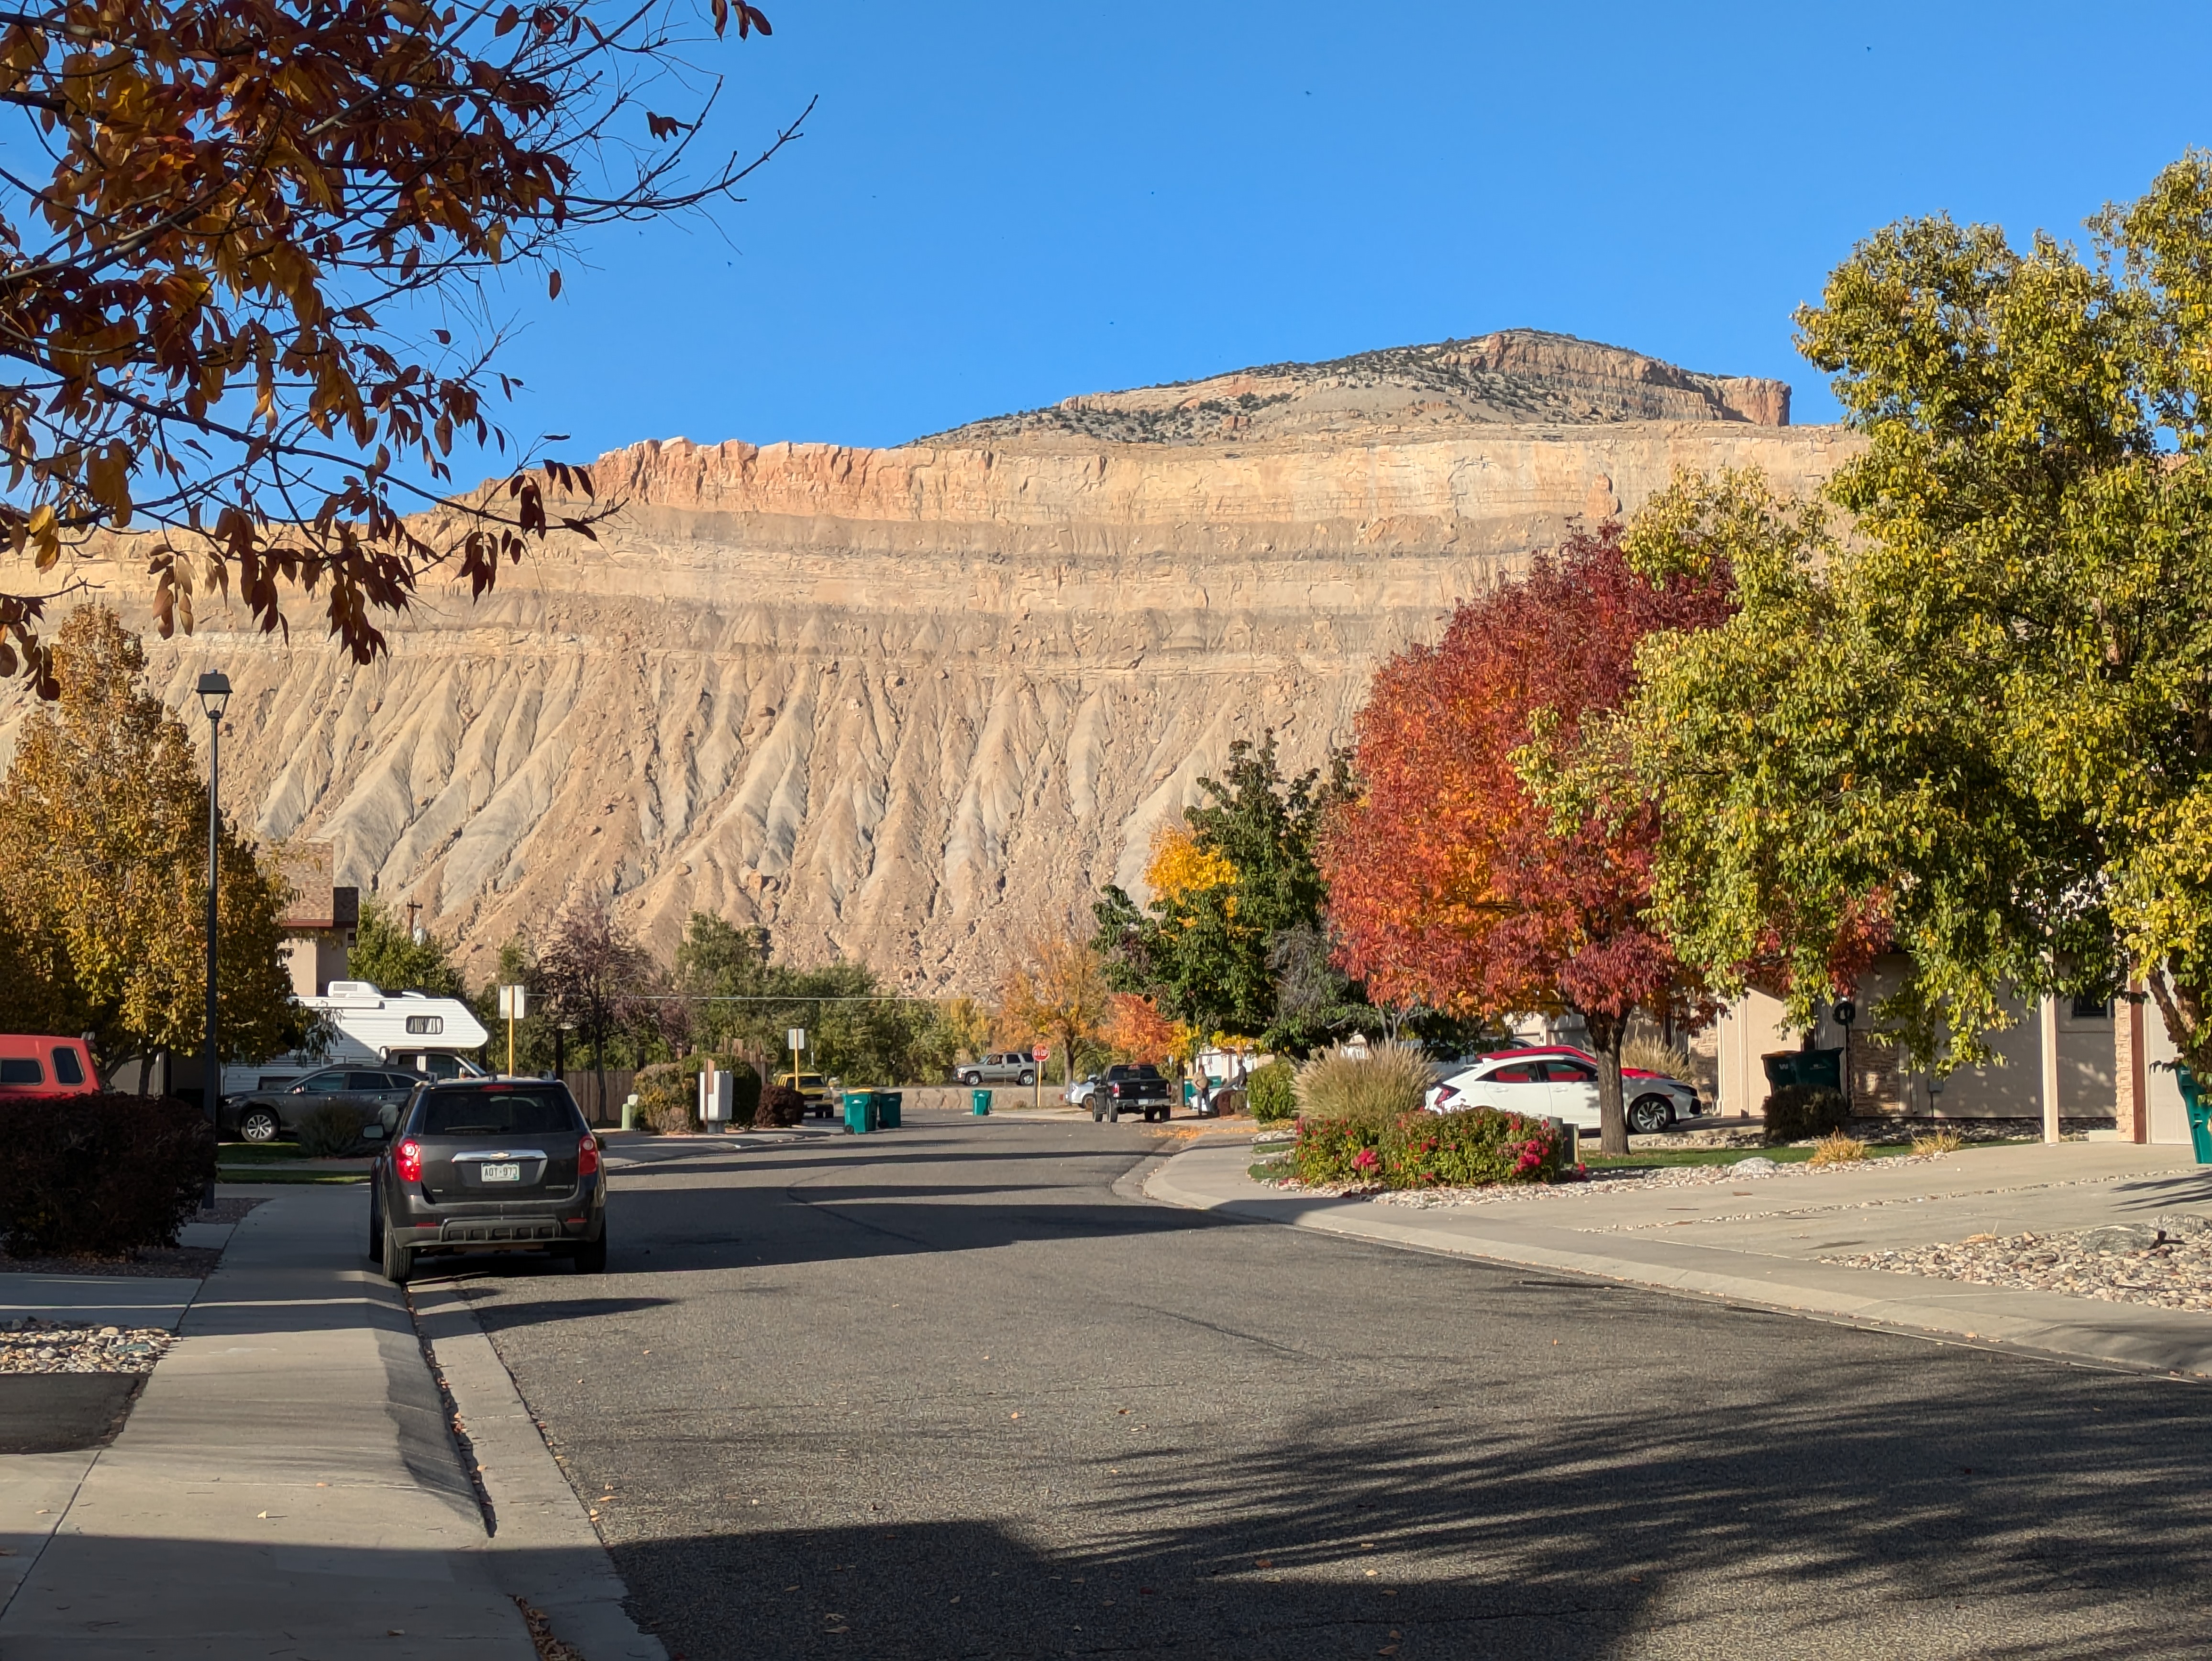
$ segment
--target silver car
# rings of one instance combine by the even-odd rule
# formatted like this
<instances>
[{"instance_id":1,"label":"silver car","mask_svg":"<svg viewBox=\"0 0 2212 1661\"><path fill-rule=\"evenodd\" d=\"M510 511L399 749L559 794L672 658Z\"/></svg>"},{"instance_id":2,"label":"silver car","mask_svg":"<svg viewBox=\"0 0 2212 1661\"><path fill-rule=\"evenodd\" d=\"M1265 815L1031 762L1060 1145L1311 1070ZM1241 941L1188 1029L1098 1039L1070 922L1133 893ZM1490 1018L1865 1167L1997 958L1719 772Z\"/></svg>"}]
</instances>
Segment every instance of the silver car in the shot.
<instances>
[{"instance_id":1,"label":"silver car","mask_svg":"<svg viewBox=\"0 0 2212 1661\"><path fill-rule=\"evenodd\" d=\"M1036 1083L1037 1065L1026 1052L1000 1052L984 1055L975 1061L956 1067L955 1073L958 1083L969 1086L1010 1083L1026 1086Z\"/></svg>"}]
</instances>

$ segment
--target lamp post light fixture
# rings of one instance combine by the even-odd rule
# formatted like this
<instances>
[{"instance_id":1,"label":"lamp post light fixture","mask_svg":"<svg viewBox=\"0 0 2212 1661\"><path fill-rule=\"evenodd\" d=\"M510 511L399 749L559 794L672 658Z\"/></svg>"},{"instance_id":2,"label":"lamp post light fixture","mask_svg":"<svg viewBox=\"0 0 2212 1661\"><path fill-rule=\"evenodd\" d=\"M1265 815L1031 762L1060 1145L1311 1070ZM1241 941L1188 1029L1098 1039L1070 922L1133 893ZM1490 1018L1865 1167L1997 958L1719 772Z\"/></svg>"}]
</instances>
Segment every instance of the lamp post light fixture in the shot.
<instances>
[{"instance_id":1,"label":"lamp post light fixture","mask_svg":"<svg viewBox=\"0 0 2212 1661\"><path fill-rule=\"evenodd\" d=\"M218 670L201 674L195 688L210 723L210 747L205 929L205 1000L203 1062L203 1094L204 1111L213 1125L219 1113L221 1074L218 1057L217 1010L219 757L221 723L232 690L227 677ZM211 1181L203 1201L211 1206L213 1198Z\"/></svg>"}]
</instances>

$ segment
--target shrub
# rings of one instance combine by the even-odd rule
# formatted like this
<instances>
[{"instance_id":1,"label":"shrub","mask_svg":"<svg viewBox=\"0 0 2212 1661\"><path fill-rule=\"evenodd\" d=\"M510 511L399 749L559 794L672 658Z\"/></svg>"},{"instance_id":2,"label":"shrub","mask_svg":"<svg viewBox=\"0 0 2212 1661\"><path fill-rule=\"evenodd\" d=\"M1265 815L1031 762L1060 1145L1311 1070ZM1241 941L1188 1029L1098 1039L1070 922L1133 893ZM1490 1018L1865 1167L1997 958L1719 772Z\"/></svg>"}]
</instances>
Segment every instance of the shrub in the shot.
<instances>
[{"instance_id":1,"label":"shrub","mask_svg":"<svg viewBox=\"0 0 2212 1661\"><path fill-rule=\"evenodd\" d=\"M1765 1103L1765 1139L1771 1146L1816 1137L1841 1129L1850 1116L1848 1105L1840 1092L1821 1086L1795 1085L1773 1089Z\"/></svg>"},{"instance_id":2,"label":"shrub","mask_svg":"<svg viewBox=\"0 0 2212 1661\"><path fill-rule=\"evenodd\" d=\"M1384 1180L1389 1187L1477 1186L1510 1183L1551 1183L1559 1180L1562 1145L1559 1131L1548 1123L1485 1107L1453 1112L1406 1115L1392 1127L1382 1145Z\"/></svg>"},{"instance_id":3,"label":"shrub","mask_svg":"<svg viewBox=\"0 0 2212 1661\"><path fill-rule=\"evenodd\" d=\"M1301 1117L1353 1121L1380 1129L1401 1114L1423 1109L1427 1091L1435 1082L1433 1068L1417 1048L1393 1041L1371 1044L1364 1056L1337 1047L1316 1056L1297 1068L1292 1086Z\"/></svg>"},{"instance_id":4,"label":"shrub","mask_svg":"<svg viewBox=\"0 0 2212 1661\"><path fill-rule=\"evenodd\" d=\"M1554 1182L1560 1178L1561 1140L1548 1122L1478 1107L1454 1113L1409 1112L1378 1123L1361 1116L1300 1117L1291 1162L1300 1178L1310 1183L1376 1183L1395 1189Z\"/></svg>"},{"instance_id":5,"label":"shrub","mask_svg":"<svg viewBox=\"0 0 2212 1661\"><path fill-rule=\"evenodd\" d=\"M799 1092L787 1086L774 1085L760 1092L758 1118L775 1126L788 1127L799 1125L804 1119L805 1109L805 1098Z\"/></svg>"},{"instance_id":6,"label":"shrub","mask_svg":"<svg viewBox=\"0 0 2212 1661\"><path fill-rule=\"evenodd\" d=\"M358 1108L341 1103L326 1103L306 1110L295 1123L295 1136L301 1154L312 1158L342 1157L355 1152L362 1144L362 1115Z\"/></svg>"},{"instance_id":7,"label":"shrub","mask_svg":"<svg viewBox=\"0 0 2212 1661\"><path fill-rule=\"evenodd\" d=\"M9 1151L0 1165L0 1235L9 1255L121 1255L147 1247L175 1244L178 1229L198 1208L204 1186L215 1174L216 1136L201 1111L175 1099L100 1094L0 1101L0 1139Z\"/></svg>"},{"instance_id":8,"label":"shrub","mask_svg":"<svg viewBox=\"0 0 2212 1661\"><path fill-rule=\"evenodd\" d=\"M1328 1118L1302 1116L1297 1121L1297 1135L1290 1159L1299 1179L1315 1184L1380 1181L1382 1125L1347 1117Z\"/></svg>"},{"instance_id":9,"label":"shrub","mask_svg":"<svg viewBox=\"0 0 2212 1661\"><path fill-rule=\"evenodd\" d=\"M1816 1141L1809 1163L1817 1165L1852 1163L1863 1160L1867 1157L1867 1145L1838 1129Z\"/></svg>"},{"instance_id":10,"label":"shrub","mask_svg":"<svg viewBox=\"0 0 2212 1661\"><path fill-rule=\"evenodd\" d=\"M1293 1086L1295 1070L1290 1061L1279 1059L1255 1070L1247 1080L1247 1090L1253 1117L1261 1123L1274 1123L1291 1118L1297 1110Z\"/></svg>"},{"instance_id":11,"label":"shrub","mask_svg":"<svg viewBox=\"0 0 2212 1661\"><path fill-rule=\"evenodd\" d=\"M1932 1132L1916 1135L1911 1145L1916 1155L1929 1156L1946 1154L1959 1151L1964 1147L1964 1138L1958 1130L1948 1128L1941 1128Z\"/></svg>"},{"instance_id":12,"label":"shrub","mask_svg":"<svg viewBox=\"0 0 2212 1661\"><path fill-rule=\"evenodd\" d=\"M682 1134L696 1128L699 1077L710 1062L720 1071L733 1075L734 1084L731 1124L740 1129L756 1123L761 1093L761 1078L749 1063L726 1055L700 1053L671 1062L654 1064L639 1070L634 1085L639 1098L636 1116L649 1129L664 1134Z\"/></svg>"},{"instance_id":13,"label":"shrub","mask_svg":"<svg viewBox=\"0 0 2212 1661\"><path fill-rule=\"evenodd\" d=\"M693 1129L696 1098L696 1072L679 1062L652 1064L639 1070L633 1083L638 1102L633 1120L643 1128L660 1134L680 1134Z\"/></svg>"}]
</instances>

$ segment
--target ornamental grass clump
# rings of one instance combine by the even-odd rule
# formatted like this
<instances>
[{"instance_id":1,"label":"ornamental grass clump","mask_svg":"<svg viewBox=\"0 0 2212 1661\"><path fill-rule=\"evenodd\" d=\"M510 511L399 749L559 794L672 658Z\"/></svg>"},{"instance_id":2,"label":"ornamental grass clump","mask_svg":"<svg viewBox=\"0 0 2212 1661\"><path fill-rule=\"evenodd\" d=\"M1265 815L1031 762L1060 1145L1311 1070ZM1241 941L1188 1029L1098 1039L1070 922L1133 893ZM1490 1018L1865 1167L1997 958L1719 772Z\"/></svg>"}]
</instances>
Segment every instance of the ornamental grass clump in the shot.
<instances>
[{"instance_id":1,"label":"ornamental grass clump","mask_svg":"<svg viewBox=\"0 0 2212 1661\"><path fill-rule=\"evenodd\" d=\"M1364 1052L1336 1047L1314 1056L1297 1068L1291 1088L1300 1116L1382 1126L1406 1112L1420 1110L1436 1078L1433 1068L1416 1047L1395 1041L1371 1043Z\"/></svg>"},{"instance_id":2,"label":"ornamental grass clump","mask_svg":"<svg viewBox=\"0 0 2212 1661\"><path fill-rule=\"evenodd\" d=\"M1942 1128L1931 1132L1916 1135L1911 1144L1915 1155L1929 1156L1946 1154L1959 1151L1964 1147L1964 1139L1960 1133L1953 1129Z\"/></svg>"},{"instance_id":3,"label":"ornamental grass clump","mask_svg":"<svg viewBox=\"0 0 2212 1661\"><path fill-rule=\"evenodd\" d=\"M1854 1163L1863 1160L1868 1155L1868 1145L1838 1129L1815 1141L1809 1163L1814 1165L1826 1165Z\"/></svg>"}]
</instances>

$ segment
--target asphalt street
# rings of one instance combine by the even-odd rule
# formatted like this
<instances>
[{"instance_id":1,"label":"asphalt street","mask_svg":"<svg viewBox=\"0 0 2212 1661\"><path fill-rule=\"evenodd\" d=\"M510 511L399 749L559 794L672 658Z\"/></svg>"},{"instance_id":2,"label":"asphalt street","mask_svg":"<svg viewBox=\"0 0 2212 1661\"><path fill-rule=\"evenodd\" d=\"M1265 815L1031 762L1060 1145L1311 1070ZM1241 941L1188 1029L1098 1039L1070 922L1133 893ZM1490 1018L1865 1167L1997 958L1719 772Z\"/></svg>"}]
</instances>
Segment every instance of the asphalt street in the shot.
<instances>
[{"instance_id":1,"label":"asphalt street","mask_svg":"<svg viewBox=\"0 0 2212 1661\"><path fill-rule=\"evenodd\" d=\"M682 1661L762 1657L2143 1657L2203 1653L2212 1623L2212 1400L2205 1388L1447 1258L1149 1204L1128 1181L1154 1149L1141 1127L916 1116L900 1132L732 1149L698 1141L644 1144L616 1174L611 1272L599 1279L519 1265L467 1277L485 1325L606 1538L639 1618Z\"/></svg>"}]
</instances>

